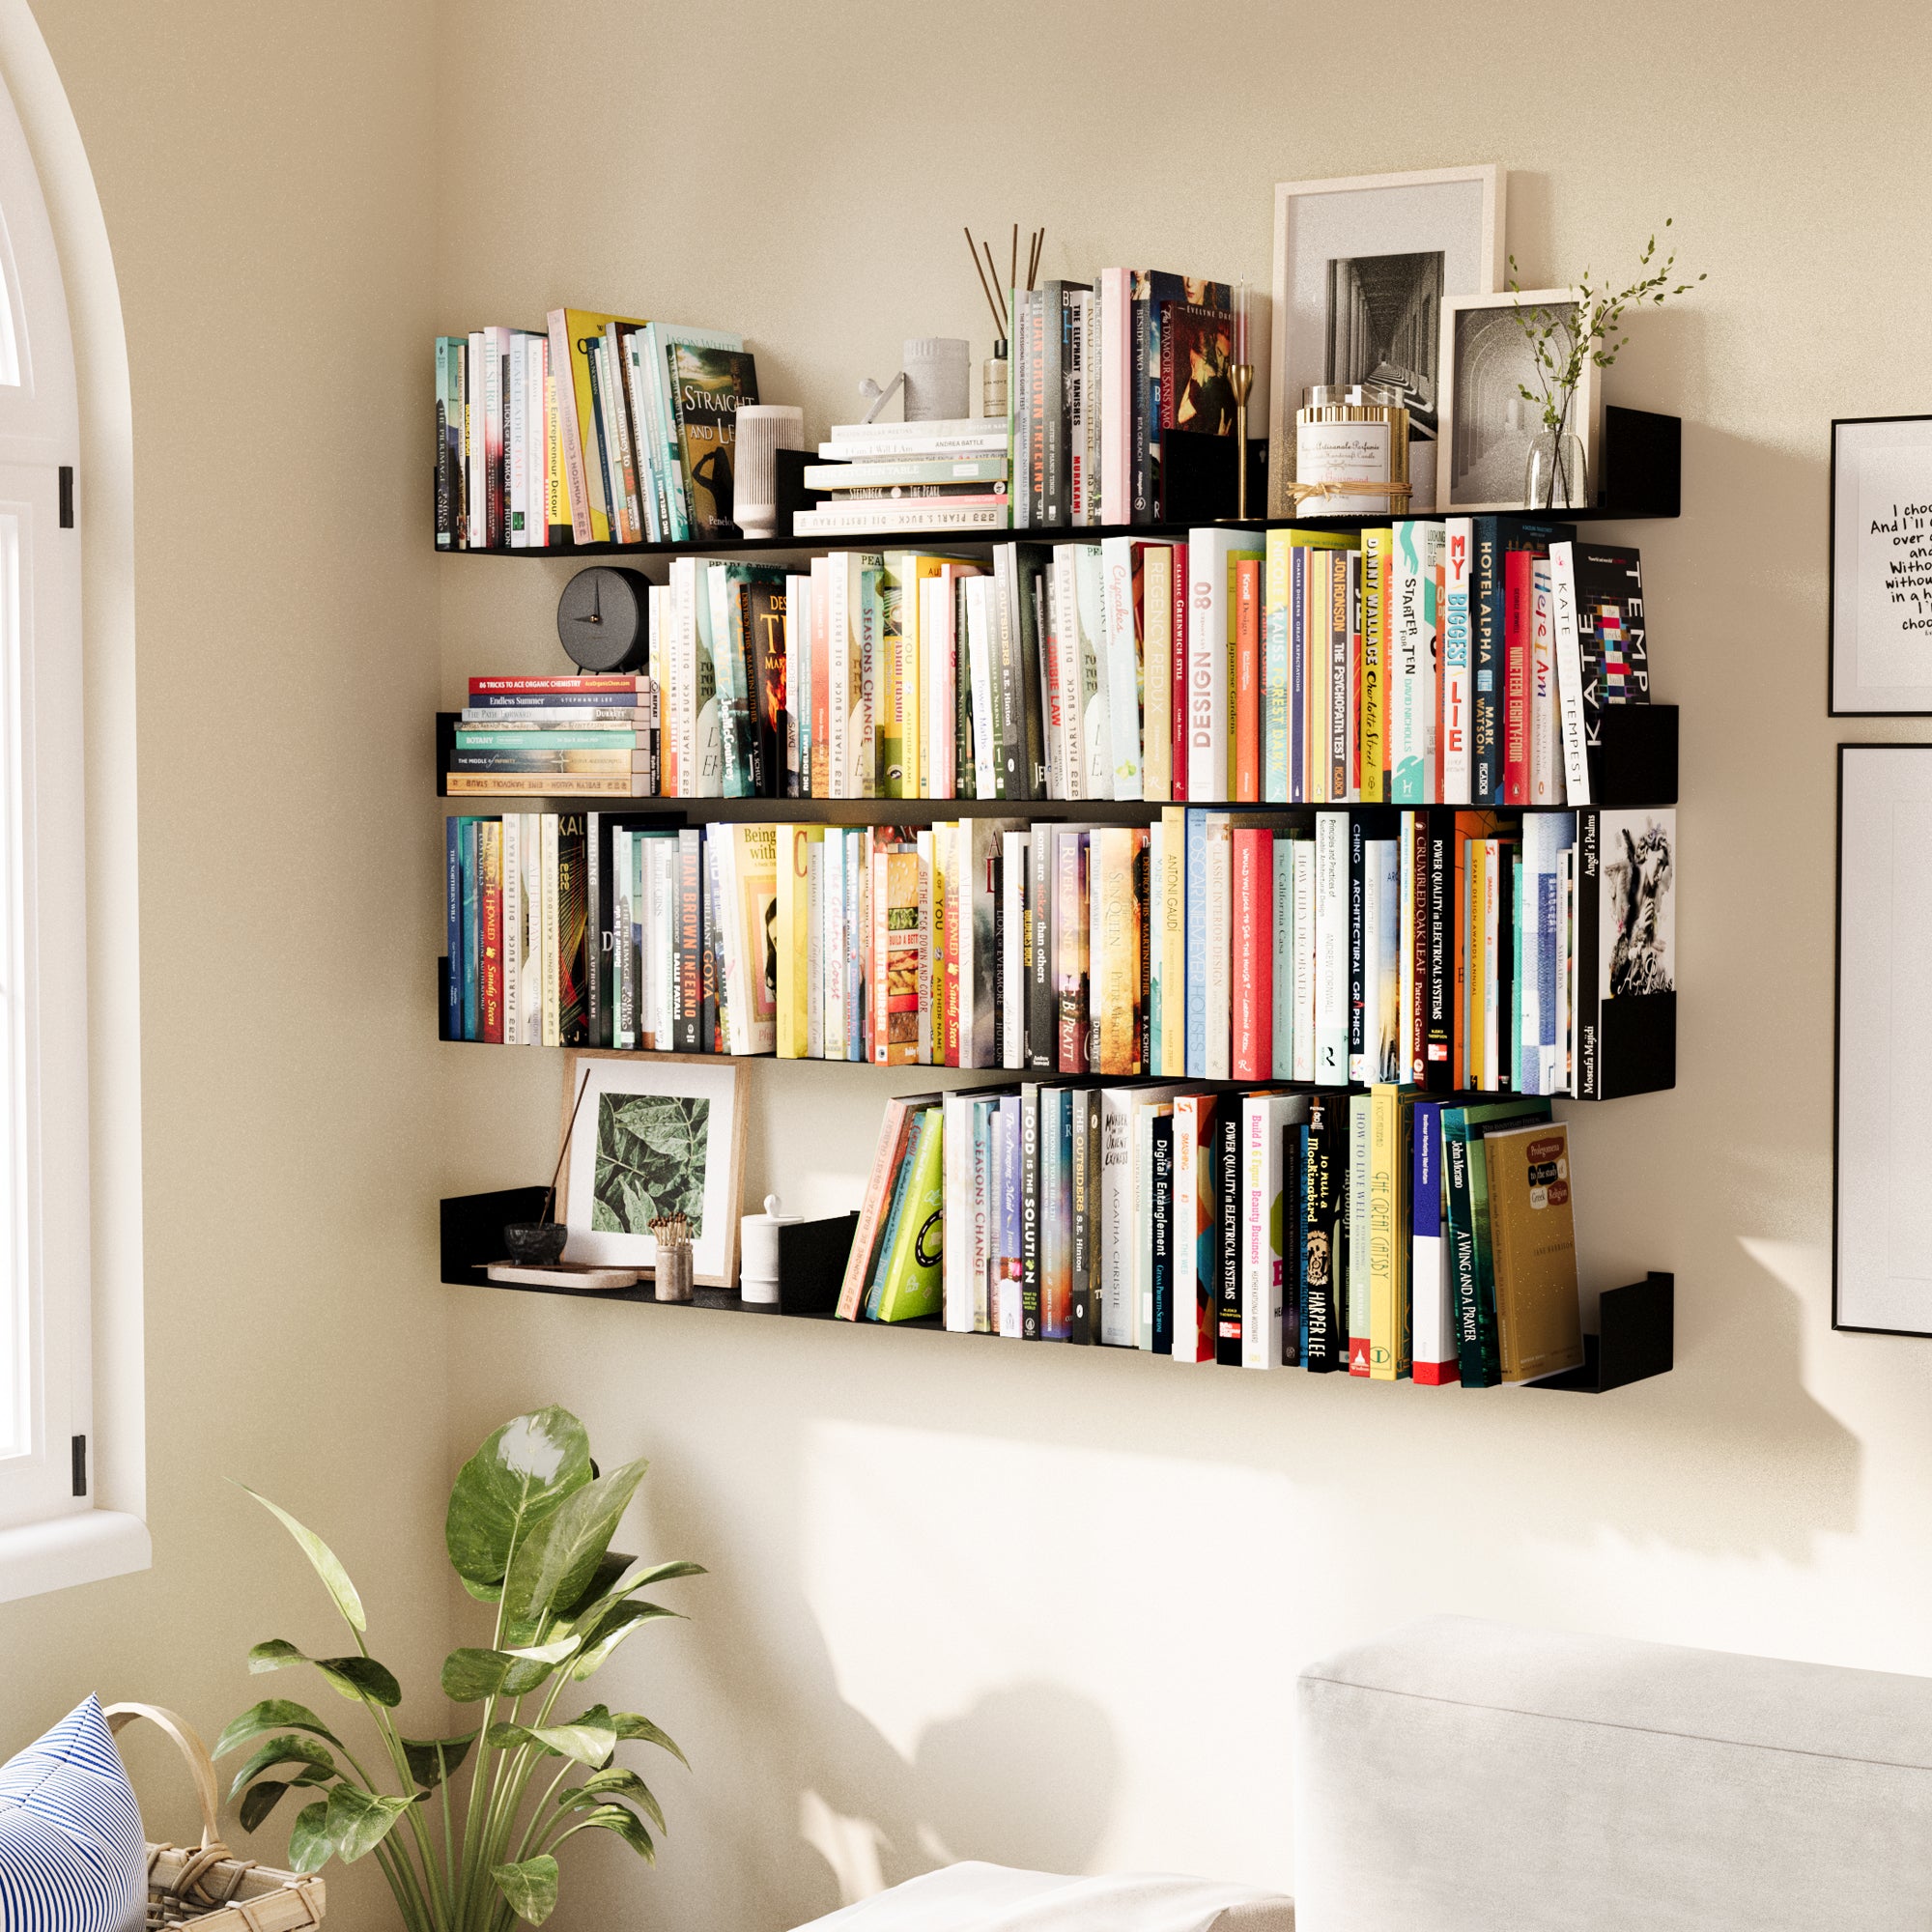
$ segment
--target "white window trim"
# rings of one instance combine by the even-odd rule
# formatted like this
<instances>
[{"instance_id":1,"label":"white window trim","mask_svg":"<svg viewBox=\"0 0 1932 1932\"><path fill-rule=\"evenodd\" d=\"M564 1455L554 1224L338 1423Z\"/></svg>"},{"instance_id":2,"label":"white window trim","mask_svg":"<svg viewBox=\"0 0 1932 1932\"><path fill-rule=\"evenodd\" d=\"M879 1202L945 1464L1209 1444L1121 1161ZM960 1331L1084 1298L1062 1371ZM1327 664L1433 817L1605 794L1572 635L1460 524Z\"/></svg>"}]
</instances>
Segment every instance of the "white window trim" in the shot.
<instances>
[{"instance_id":1,"label":"white window trim","mask_svg":"<svg viewBox=\"0 0 1932 1932\"><path fill-rule=\"evenodd\" d=\"M78 386L81 571L87 922L91 933L115 932L114 947L90 946L87 965L88 1145L92 1413L89 1507L0 1532L0 1602L71 1587L150 1568L153 1551L146 1522L139 995L139 953L130 909L138 904L131 394L118 284L102 213L76 121L27 0L0 0L0 71L33 155L60 263Z\"/></svg>"}]
</instances>

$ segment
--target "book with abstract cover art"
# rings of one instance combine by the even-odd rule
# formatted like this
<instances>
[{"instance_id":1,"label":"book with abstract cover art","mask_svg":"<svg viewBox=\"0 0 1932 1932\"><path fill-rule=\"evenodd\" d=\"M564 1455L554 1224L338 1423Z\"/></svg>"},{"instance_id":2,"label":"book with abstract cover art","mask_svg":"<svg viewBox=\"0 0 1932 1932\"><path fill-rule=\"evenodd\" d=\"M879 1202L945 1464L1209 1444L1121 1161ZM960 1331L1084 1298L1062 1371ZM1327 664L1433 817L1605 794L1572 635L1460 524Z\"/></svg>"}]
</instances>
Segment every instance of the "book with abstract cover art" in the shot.
<instances>
[{"instance_id":1,"label":"book with abstract cover art","mask_svg":"<svg viewBox=\"0 0 1932 1932\"><path fill-rule=\"evenodd\" d=\"M1577 595L1577 617L1583 667L1586 706L1594 713L1605 705L1650 702L1645 613L1638 551L1575 542L1572 549Z\"/></svg>"},{"instance_id":2,"label":"book with abstract cover art","mask_svg":"<svg viewBox=\"0 0 1932 1932\"><path fill-rule=\"evenodd\" d=\"M679 458L690 506L690 522L693 538L719 538L738 535L734 515L735 413L740 405L758 401L753 355L748 353L676 343L671 349L672 401L676 421Z\"/></svg>"},{"instance_id":3,"label":"book with abstract cover art","mask_svg":"<svg viewBox=\"0 0 1932 1932\"><path fill-rule=\"evenodd\" d=\"M1162 320L1159 405L1160 429L1217 436L1233 436L1236 425L1236 401L1229 372L1233 357L1233 319L1227 312L1191 302L1170 304Z\"/></svg>"},{"instance_id":4,"label":"book with abstract cover art","mask_svg":"<svg viewBox=\"0 0 1932 1932\"><path fill-rule=\"evenodd\" d=\"M876 1065L916 1064L919 1046L919 981L923 944L920 916L919 857L915 832L882 829L873 845L870 912L871 926L868 970L874 996L868 1015L871 1035L869 1059Z\"/></svg>"},{"instance_id":5,"label":"book with abstract cover art","mask_svg":"<svg viewBox=\"0 0 1932 1932\"><path fill-rule=\"evenodd\" d=\"M1675 1083L1675 948L1674 916L1677 843L1674 809L1641 809L1625 810L1588 810L1577 812L1577 935L1573 995L1577 1047L1576 1091L1579 1098L1609 1098L1671 1088Z\"/></svg>"},{"instance_id":6,"label":"book with abstract cover art","mask_svg":"<svg viewBox=\"0 0 1932 1932\"><path fill-rule=\"evenodd\" d=\"M586 827L583 813L559 814L556 837L558 1044L578 1047L588 1043L588 1012L585 942L588 906Z\"/></svg>"},{"instance_id":7,"label":"book with abstract cover art","mask_svg":"<svg viewBox=\"0 0 1932 1932\"><path fill-rule=\"evenodd\" d=\"M1162 380L1166 353L1165 334L1174 308L1187 304L1208 312L1232 311L1232 291L1225 284L1160 271L1136 270L1132 273L1130 315L1133 329L1130 350L1132 382L1131 473L1134 522L1145 523L1160 520L1160 460Z\"/></svg>"}]
</instances>

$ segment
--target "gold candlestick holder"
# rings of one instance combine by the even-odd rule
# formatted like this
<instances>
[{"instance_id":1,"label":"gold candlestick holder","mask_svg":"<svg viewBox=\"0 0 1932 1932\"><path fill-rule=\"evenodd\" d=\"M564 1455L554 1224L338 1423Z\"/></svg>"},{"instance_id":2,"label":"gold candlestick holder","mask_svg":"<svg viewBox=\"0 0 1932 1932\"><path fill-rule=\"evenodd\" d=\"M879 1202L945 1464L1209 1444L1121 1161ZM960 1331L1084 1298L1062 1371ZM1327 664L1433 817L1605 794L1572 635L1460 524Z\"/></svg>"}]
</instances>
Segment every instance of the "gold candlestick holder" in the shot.
<instances>
[{"instance_id":1,"label":"gold candlestick holder","mask_svg":"<svg viewBox=\"0 0 1932 1932\"><path fill-rule=\"evenodd\" d=\"M1244 522L1247 517L1247 408L1254 371L1252 363L1228 364L1228 373L1236 403L1236 519Z\"/></svg>"}]
</instances>

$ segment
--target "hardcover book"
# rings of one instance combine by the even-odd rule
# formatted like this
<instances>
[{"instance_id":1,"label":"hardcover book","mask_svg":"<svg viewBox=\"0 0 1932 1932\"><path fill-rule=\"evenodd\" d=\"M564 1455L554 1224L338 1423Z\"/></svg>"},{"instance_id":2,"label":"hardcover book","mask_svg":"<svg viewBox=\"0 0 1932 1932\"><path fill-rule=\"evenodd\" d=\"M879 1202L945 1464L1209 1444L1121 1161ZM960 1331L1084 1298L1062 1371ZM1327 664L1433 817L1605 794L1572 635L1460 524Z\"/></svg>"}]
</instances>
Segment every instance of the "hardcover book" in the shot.
<instances>
[{"instance_id":1,"label":"hardcover book","mask_svg":"<svg viewBox=\"0 0 1932 1932\"><path fill-rule=\"evenodd\" d=\"M758 402L754 359L748 352L698 347L680 341L670 348L672 406L676 424L679 458L690 507L691 531L694 538L724 538L739 535L734 517L735 413L740 405Z\"/></svg>"},{"instance_id":2,"label":"hardcover book","mask_svg":"<svg viewBox=\"0 0 1932 1932\"><path fill-rule=\"evenodd\" d=\"M1548 1122L1524 1127L1493 1131L1485 1137L1490 1224L1502 1381L1513 1383L1555 1374L1583 1364L1566 1128L1563 1122Z\"/></svg>"}]
</instances>

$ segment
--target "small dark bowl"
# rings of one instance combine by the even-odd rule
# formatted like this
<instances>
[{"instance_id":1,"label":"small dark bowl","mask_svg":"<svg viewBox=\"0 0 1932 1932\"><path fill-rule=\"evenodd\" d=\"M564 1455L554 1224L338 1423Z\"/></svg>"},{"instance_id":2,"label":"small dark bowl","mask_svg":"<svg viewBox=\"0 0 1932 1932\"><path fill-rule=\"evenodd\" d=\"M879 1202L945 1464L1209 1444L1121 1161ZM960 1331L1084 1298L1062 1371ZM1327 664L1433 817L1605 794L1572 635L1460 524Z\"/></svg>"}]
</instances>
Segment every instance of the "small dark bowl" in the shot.
<instances>
[{"instance_id":1,"label":"small dark bowl","mask_svg":"<svg viewBox=\"0 0 1932 1932\"><path fill-rule=\"evenodd\" d=\"M560 1260L567 1237L567 1230L561 1223L546 1222L505 1224L502 1233L510 1257L514 1262L527 1265L551 1265Z\"/></svg>"}]
</instances>

